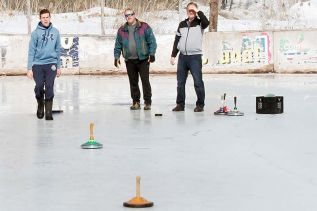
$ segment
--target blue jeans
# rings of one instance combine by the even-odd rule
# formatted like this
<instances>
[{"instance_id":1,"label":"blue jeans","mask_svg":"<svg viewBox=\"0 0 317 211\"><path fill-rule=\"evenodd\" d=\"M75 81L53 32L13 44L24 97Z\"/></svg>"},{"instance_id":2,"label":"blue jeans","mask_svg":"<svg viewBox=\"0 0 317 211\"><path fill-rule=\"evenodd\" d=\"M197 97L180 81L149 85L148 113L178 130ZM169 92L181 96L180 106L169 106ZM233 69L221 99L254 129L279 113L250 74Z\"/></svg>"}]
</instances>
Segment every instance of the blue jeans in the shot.
<instances>
[{"instance_id":1,"label":"blue jeans","mask_svg":"<svg viewBox=\"0 0 317 211\"><path fill-rule=\"evenodd\" d=\"M195 90L197 97L196 106L204 107L205 96L205 92L204 83L202 79L202 61L201 56L203 55L186 55L180 54L179 56L177 70L177 96L176 103L181 105L181 106L185 107L185 96L186 98L185 89L186 82L188 75L188 71L190 70L192 77L193 77Z\"/></svg>"},{"instance_id":2,"label":"blue jeans","mask_svg":"<svg viewBox=\"0 0 317 211\"><path fill-rule=\"evenodd\" d=\"M40 100L44 100L44 94L45 96L45 100L52 100L54 97L54 83L57 72L57 68L56 64L46 64L42 65L33 65L32 70L34 79L36 84L34 90L36 98ZM44 89L45 86L45 91Z\"/></svg>"}]
</instances>

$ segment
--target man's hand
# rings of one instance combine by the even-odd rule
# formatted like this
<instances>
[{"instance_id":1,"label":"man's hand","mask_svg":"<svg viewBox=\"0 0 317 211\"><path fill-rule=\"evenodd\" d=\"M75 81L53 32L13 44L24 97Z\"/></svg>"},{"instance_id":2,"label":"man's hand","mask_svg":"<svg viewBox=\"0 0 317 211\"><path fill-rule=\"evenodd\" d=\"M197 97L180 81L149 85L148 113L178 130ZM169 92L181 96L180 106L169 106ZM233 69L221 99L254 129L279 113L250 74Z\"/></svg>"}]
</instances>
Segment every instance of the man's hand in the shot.
<instances>
[{"instance_id":1,"label":"man's hand","mask_svg":"<svg viewBox=\"0 0 317 211\"><path fill-rule=\"evenodd\" d=\"M175 64L175 57L171 57L170 60L170 64L173 65Z\"/></svg>"},{"instance_id":2,"label":"man's hand","mask_svg":"<svg viewBox=\"0 0 317 211\"><path fill-rule=\"evenodd\" d=\"M33 79L33 74L32 70L28 70L27 72L27 76L29 79Z\"/></svg>"},{"instance_id":3,"label":"man's hand","mask_svg":"<svg viewBox=\"0 0 317 211\"><path fill-rule=\"evenodd\" d=\"M150 63L156 62L155 61L155 56L154 55L150 55L148 61Z\"/></svg>"},{"instance_id":4,"label":"man's hand","mask_svg":"<svg viewBox=\"0 0 317 211\"><path fill-rule=\"evenodd\" d=\"M118 68L119 68L121 64L120 59L115 59L114 62L114 66Z\"/></svg>"},{"instance_id":5,"label":"man's hand","mask_svg":"<svg viewBox=\"0 0 317 211\"><path fill-rule=\"evenodd\" d=\"M57 69L57 77L60 77L61 75L61 69Z\"/></svg>"}]
</instances>

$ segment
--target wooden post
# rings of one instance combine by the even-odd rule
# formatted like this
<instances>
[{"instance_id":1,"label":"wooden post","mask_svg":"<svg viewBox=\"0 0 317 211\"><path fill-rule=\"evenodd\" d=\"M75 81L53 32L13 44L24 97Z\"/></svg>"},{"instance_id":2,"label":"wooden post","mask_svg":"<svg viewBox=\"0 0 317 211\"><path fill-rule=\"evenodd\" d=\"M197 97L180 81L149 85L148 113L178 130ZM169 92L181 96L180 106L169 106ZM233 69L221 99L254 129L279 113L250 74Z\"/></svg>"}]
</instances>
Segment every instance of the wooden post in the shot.
<instances>
[{"instance_id":1,"label":"wooden post","mask_svg":"<svg viewBox=\"0 0 317 211\"><path fill-rule=\"evenodd\" d=\"M27 0L27 20L28 34L31 34L31 25L32 19L31 4L31 0Z\"/></svg>"},{"instance_id":2,"label":"wooden post","mask_svg":"<svg viewBox=\"0 0 317 211\"><path fill-rule=\"evenodd\" d=\"M217 31L218 17L218 8L219 0L210 0L210 20L209 31L211 32L215 32Z\"/></svg>"},{"instance_id":3,"label":"wooden post","mask_svg":"<svg viewBox=\"0 0 317 211\"><path fill-rule=\"evenodd\" d=\"M100 7L101 5L101 35L104 36L105 34L104 21L105 23L104 16L104 12L105 0L100 0L100 5L101 3Z\"/></svg>"}]
</instances>

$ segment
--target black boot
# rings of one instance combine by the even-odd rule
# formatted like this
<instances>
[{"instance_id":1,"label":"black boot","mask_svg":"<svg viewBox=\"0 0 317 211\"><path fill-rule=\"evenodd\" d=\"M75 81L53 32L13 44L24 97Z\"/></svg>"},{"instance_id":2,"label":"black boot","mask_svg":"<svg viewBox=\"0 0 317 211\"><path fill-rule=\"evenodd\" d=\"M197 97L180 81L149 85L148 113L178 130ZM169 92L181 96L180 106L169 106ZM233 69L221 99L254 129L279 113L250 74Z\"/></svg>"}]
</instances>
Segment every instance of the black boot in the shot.
<instances>
[{"instance_id":1,"label":"black boot","mask_svg":"<svg viewBox=\"0 0 317 211\"><path fill-rule=\"evenodd\" d=\"M42 99L37 99L38 106L37 111L37 117L38 119L42 119L44 116L44 100Z\"/></svg>"},{"instance_id":2,"label":"black boot","mask_svg":"<svg viewBox=\"0 0 317 211\"><path fill-rule=\"evenodd\" d=\"M48 120L53 120L52 111L53 100L45 100L45 119Z\"/></svg>"}]
</instances>

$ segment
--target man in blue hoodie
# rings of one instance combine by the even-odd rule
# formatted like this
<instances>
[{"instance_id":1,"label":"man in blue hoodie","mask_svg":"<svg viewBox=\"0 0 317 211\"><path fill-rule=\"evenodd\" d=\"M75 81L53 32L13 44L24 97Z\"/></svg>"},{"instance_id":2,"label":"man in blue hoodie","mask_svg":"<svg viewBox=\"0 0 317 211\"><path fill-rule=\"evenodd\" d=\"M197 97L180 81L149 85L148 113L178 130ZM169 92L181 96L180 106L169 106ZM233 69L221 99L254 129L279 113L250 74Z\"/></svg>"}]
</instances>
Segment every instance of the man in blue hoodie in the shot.
<instances>
[{"instance_id":1,"label":"man in blue hoodie","mask_svg":"<svg viewBox=\"0 0 317 211\"><path fill-rule=\"evenodd\" d=\"M53 88L56 75L58 78L61 74L60 50L61 46L60 37L59 31L53 27L50 21L51 17L49 10L44 9L40 11L40 21L37 26L37 28L32 32L30 41L29 45L27 70L27 77L34 80L36 85L34 90L35 94L38 104L37 113L37 117L41 120L44 116L44 105L45 107L45 120L53 120L52 113L52 109L54 94Z\"/></svg>"}]
</instances>

